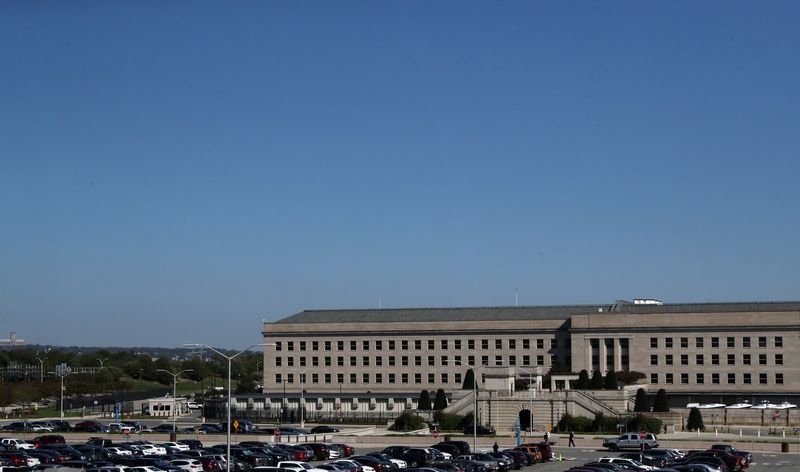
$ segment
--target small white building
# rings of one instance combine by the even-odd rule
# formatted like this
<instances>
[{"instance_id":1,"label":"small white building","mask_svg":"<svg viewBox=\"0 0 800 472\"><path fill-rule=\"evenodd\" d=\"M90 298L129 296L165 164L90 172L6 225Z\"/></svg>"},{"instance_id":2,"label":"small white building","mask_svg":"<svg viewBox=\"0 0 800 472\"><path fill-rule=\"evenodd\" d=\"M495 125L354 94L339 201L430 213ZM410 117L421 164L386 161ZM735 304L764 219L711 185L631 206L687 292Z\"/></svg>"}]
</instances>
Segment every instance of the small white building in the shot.
<instances>
[{"instance_id":1,"label":"small white building","mask_svg":"<svg viewBox=\"0 0 800 472\"><path fill-rule=\"evenodd\" d=\"M180 416L188 413L189 409L187 403L188 398L180 397L161 397L157 398L152 398L145 401L142 406L143 413L151 416L172 417L173 408L177 408L177 412L176 416Z\"/></svg>"}]
</instances>

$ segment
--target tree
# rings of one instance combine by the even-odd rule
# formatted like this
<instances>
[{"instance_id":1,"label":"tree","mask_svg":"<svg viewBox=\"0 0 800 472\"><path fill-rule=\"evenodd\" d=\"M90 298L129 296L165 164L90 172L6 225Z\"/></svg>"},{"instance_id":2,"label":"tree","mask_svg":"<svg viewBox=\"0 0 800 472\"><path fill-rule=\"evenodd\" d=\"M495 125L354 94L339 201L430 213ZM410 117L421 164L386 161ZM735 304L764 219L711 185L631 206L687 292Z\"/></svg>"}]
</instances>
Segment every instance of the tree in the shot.
<instances>
[{"instance_id":1,"label":"tree","mask_svg":"<svg viewBox=\"0 0 800 472\"><path fill-rule=\"evenodd\" d=\"M705 430L702 415L698 408L692 407L690 411L686 426L688 430Z\"/></svg>"},{"instance_id":2,"label":"tree","mask_svg":"<svg viewBox=\"0 0 800 472\"><path fill-rule=\"evenodd\" d=\"M580 371L575 387L577 389L584 390L589 388L589 381L590 383L589 375L586 369Z\"/></svg>"},{"instance_id":3,"label":"tree","mask_svg":"<svg viewBox=\"0 0 800 472\"><path fill-rule=\"evenodd\" d=\"M464 380L462 385L462 389L467 390L475 389L474 388L475 380L474 376L474 372L472 369L468 369L464 377Z\"/></svg>"},{"instance_id":4,"label":"tree","mask_svg":"<svg viewBox=\"0 0 800 472\"><path fill-rule=\"evenodd\" d=\"M611 390L618 390L618 384L615 372L612 370L607 373L605 378L603 388Z\"/></svg>"},{"instance_id":5,"label":"tree","mask_svg":"<svg viewBox=\"0 0 800 472\"><path fill-rule=\"evenodd\" d=\"M653 406L652 411L655 412L669 412L670 410L666 393L664 389L659 389L656 395Z\"/></svg>"},{"instance_id":6,"label":"tree","mask_svg":"<svg viewBox=\"0 0 800 472\"><path fill-rule=\"evenodd\" d=\"M238 381L235 392L238 394L255 393L256 389L256 385L252 378L247 376Z\"/></svg>"},{"instance_id":7,"label":"tree","mask_svg":"<svg viewBox=\"0 0 800 472\"><path fill-rule=\"evenodd\" d=\"M604 383L602 373L598 370L594 371L588 388L596 390L602 389Z\"/></svg>"},{"instance_id":8,"label":"tree","mask_svg":"<svg viewBox=\"0 0 800 472\"><path fill-rule=\"evenodd\" d=\"M423 411L431 410L431 406L430 395L427 389L423 389L420 394L418 401L417 409Z\"/></svg>"},{"instance_id":9,"label":"tree","mask_svg":"<svg viewBox=\"0 0 800 472\"><path fill-rule=\"evenodd\" d=\"M444 410L447 406L447 400L446 395L444 389L441 388L437 390L434 402L433 410Z\"/></svg>"},{"instance_id":10,"label":"tree","mask_svg":"<svg viewBox=\"0 0 800 472\"><path fill-rule=\"evenodd\" d=\"M650 410L649 403L646 392L642 387L637 390L634 408L634 412L647 412Z\"/></svg>"}]
</instances>

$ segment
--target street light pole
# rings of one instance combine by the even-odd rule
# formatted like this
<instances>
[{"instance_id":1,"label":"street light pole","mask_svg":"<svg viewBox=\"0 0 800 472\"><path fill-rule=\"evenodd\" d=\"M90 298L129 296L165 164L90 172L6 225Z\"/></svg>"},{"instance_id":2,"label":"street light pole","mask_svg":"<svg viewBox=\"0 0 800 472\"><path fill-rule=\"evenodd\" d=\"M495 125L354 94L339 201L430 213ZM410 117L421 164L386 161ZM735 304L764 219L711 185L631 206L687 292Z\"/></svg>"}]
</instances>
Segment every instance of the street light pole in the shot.
<instances>
[{"instance_id":1,"label":"street light pole","mask_svg":"<svg viewBox=\"0 0 800 472\"><path fill-rule=\"evenodd\" d=\"M64 382L64 378L71 374L71 369L66 363L62 363L56 367L56 371L55 374L61 378L61 384L60 407L60 419L63 420L64 418L64 389L65 391Z\"/></svg>"},{"instance_id":2,"label":"street light pole","mask_svg":"<svg viewBox=\"0 0 800 472\"><path fill-rule=\"evenodd\" d=\"M467 363L458 360L446 358L446 362L451 362L465 366L469 367L473 372L473 392L474 398L473 427L473 449L472 453L477 453L477 433L478 411L477 379L477 368ZM488 364L483 364L479 367L484 367Z\"/></svg>"},{"instance_id":3,"label":"street light pole","mask_svg":"<svg viewBox=\"0 0 800 472\"><path fill-rule=\"evenodd\" d=\"M43 362L47 359L46 355L47 351L45 351L45 356L40 358L39 356L39 352L37 350L36 359L39 361L40 365L40 383L43 383L43 373L44 375Z\"/></svg>"},{"instance_id":4,"label":"street light pole","mask_svg":"<svg viewBox=\"0 0 800 472\"><path fill-rule=\"evenodd\" d=\"M301 387L300 403L299 407L300 415L300 428L303 429L304 427L304 390L305 376L306 370L300 371L299 372Z\"/></svg>"},{"instance_id":5,"label":"street light pole","mask_svg":"<svg viewBox=\"0 0 800 472\"><path fill-rule=\"evenodd\" d=\"M176 414L177 410L176 389L177 379L182 373L187 372L193 372L193 369L186 369L181 371L177 373L174 373L168 370L162 369L157 369L156 372L164 372L173 376L173 386L172 409L172 432L175 433L176 431Z\"/></svg>"},{"instance_id":6,"label":"street light pole","mask_svg":"<svg viewBox=\"0 0 800 472\"><path fill-rule=\"evenodd\" d=\"M231 356L229 356L223 353L209 345L196 343L194 344L184 344L183 347L195 348L202 347L209 349L228 360L228 368L227 377L228 383L227 390L227 423L226 446L226 472L230 472L231 468L231 458L230 454L231 438L231 374L232 360L240 355L253 348L259 346L276 346L276 343L260 343L251 345Z\"/></svg>"}]
</instances>

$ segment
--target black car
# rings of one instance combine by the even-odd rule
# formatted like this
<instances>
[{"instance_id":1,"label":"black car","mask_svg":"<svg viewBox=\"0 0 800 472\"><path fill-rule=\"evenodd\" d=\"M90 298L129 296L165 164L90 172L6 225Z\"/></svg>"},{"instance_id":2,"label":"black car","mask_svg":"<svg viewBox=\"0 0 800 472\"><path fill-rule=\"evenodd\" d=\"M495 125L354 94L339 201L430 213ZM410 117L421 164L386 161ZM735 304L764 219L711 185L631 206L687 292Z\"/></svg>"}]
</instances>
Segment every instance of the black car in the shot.
<instances>
[{"instance_id":1,"label":"black car","mask_svg":"<svg viewBox=\"0 0 800 472\"><path fill-rule=\"evenodd\" d=\"M336 428L329 426L323 425L313 427L310 431L311 434L334 433L340 432L340 430Z\"/></svg>"},{"instance_id":2,"label":"black car","mask_svg":"<svg viewBox=\"0 0 800 472\"><path fill-rule=\"evenodd\" d=\"M381 451L381 453L385 454L393 458L398 459L402 459L402 455L411 447L405 446L388 446Z\"/></svg>"},{"instance_id":3,"label":"black car","mask_svg":"<svg viewBox=\"0 0 800 472\"><path fill-rule=\"evenodd\" d=\"M470 435L474 434L481 435L495 435L496 431L492 428L488 428L483 426L476 426L470 425L465 427L463 431L463 435Z\"/></svg>"}]
</instances>

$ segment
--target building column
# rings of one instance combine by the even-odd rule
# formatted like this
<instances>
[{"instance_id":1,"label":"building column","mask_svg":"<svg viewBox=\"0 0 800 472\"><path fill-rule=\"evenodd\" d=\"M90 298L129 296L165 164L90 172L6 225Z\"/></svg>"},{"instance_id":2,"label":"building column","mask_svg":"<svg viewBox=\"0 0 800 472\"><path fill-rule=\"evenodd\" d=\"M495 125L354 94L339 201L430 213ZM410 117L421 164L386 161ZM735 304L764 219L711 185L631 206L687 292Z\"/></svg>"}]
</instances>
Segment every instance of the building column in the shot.
<instances>
[{"instance_id":1,"label":"building column","mask_svg":"<svg viewBox=\"0 0 800 472\"><path fill-rule=\"evenodd\" d=\"M621 353L622 355L621 347L620 338L614 338L614 371L617 372L622 371L622 364Z\"/></svg>"},{"instance_id":2,"label":"building column","mask_svg":"<svg viewBox=\"0 0 800 472\"><path fill-rule=\"evenodd\" d=\"M605 338L599 338L599 369L601 373L605 374L607 371L607 365L606 361L607 357L607 352L606 347Z\"/></svg>"}]
</instances>

